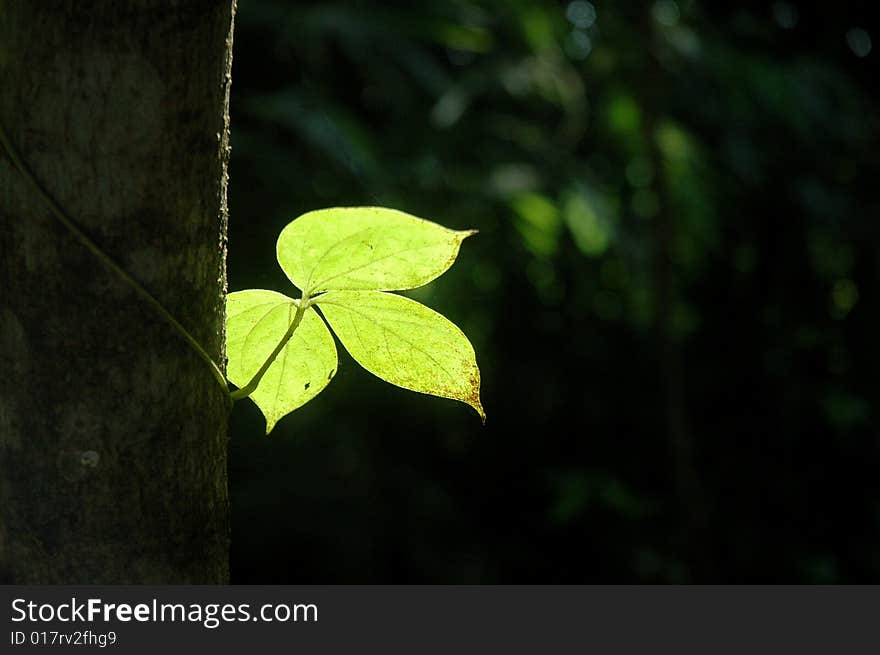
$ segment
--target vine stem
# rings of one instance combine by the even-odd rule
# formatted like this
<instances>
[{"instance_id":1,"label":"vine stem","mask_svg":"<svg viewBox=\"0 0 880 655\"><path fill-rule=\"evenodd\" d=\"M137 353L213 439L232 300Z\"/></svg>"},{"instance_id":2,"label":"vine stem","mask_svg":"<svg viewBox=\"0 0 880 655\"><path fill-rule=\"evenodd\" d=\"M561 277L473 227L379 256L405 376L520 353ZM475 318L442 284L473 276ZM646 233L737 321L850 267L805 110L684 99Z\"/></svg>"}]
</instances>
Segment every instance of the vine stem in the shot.
<instances>
[{"instance_id":1,"label":"vine stem","mask_svg":"<svg viewBox=\"0 0 880 655\"><path fill-rule=\"evenodd\" d=\"M304 317L305 311L309 305L309 298L307 293L303 293L287 331L263 364L248 383L243 387L230 393L230 397L233 402L241 399L246 398L256 390L262 378L291 338Z\"/></svg>"},{"instance_id":2,"label":"vine stem","mask_svg":"<svg viewBox=\"0 0 880 655\"><path fill-rule=\"evenodd\" d=\"M70 219L61 207L40 184L34 175L21 158L9 139L1 122L0 124L0 142L14 165L33 189L44 201L55 218L71 233L74 238L129 287L153 310L155 314L170 326L210 368L214 377L225 393L229 393L226 379L219 366L185 327L146 289L112 259Z\"/></svg>"}]
</instances>

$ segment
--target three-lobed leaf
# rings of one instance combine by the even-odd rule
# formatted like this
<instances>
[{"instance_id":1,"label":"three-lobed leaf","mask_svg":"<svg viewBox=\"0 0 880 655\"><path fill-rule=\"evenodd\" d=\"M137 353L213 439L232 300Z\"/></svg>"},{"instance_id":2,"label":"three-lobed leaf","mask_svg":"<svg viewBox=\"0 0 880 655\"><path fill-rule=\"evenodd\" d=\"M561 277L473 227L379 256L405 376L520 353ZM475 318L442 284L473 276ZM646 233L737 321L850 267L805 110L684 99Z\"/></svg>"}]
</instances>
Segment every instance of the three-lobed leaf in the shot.
<instances>
[{"instance_id":1,"label":"three-lobed leaf","mask_svg":"<svg viewBox=\"0 0 880 655\"><path fill-rule=\"evenodd\" d=\"M360 365L383 380L405 389L461 401L473 407L485 422L485 415L480 398L480 375L472 345L459 328L440 314L411 299L393 294L375 291L332 291L319 296L315 301L345 348Z\"/></svg>"},{"instance_id":2,"label":"three-lobed leaf","mask_svg":"<svg viewBox=\"0 0 880 655\"><path fill-rule=\"evenodd\" d=\"M323 321L312 308L307 308L297 329L266 372L256 390L250 395L266 418L267 435L280 418L308 402L327 386L337 368L337 353L333 338ZM245 386L257 372L284 336L296 312L297 302L282 294L266 290L248 290L229 294L227 298L227 378L239 387Z\"/></svg>"},{"instance_id":3,"label":"three-lobed leaf","mask_svg":"<svg viewBox=\"0 0 880 655\"><path fill-rule=\"evenodd\" d=\"M233 397L251 396L266 418L268 434L280 418L309 401L326 387L336 370L337 354L332 334L310 304L318 305L343 345L362 366L380 378L405 389L466 402L486 421L480 398L480 375L472 345L456 326L441 315L415 301L386 291L416 288L438 277L452 265L463 241L475 231L455 231L399 211L377 207L346 207L313 211L300 216L281 231L276 247L279 264L306 300L303 312L298 301L273 291L253 290L231 293L227 302L227 331L228 379L240 388Z\"/></svg>"},{"instance_id":4,"label":"three-lobed leaf","mask_svg":"<svg viewBox=\"0 0 880 655\"><path fill-rule=\"evenodd\" d=\"M297 218L282 230L277 243L277 258L282 268L296 287L310 295L329 290L401 290L419 287L439 276L451 266L457 256L461 243L474 231L455 231L400 211L378 207L342 207L309 212Z\"/></svg>"}]
</instances>

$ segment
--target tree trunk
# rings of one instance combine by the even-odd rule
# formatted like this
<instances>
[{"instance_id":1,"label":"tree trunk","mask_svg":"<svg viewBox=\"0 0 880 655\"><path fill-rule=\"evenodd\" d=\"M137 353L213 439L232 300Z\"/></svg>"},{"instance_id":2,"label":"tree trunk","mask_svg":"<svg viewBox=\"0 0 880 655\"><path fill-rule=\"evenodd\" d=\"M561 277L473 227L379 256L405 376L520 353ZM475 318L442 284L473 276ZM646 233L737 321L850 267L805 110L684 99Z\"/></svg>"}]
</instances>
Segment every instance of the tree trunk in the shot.
<instances>
[{"instance_id":1,"label":"tree trunk","mask_svg":"<svg viewBox=\"0 0 880 655\"><path fill-rule=\"evenodd\" d=\"M116 276L70 236L0 148L0 581L15 583L222 583L228 579L227 399L208 366ZM0 0L0 118L11 140L41 185L100 247L157 298L218 362L222 362L225 290L226 168L228 157L228 113L234 0L40 0Z\"/></svg>"}]
</instances>

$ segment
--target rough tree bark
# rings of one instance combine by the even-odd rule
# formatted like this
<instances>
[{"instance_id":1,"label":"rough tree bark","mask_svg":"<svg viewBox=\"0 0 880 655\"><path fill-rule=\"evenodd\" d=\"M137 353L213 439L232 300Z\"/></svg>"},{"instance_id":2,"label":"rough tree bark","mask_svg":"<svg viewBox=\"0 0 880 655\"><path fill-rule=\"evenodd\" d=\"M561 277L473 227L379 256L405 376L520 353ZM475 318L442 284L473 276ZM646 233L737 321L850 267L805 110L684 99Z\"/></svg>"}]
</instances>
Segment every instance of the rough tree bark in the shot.
<instances>
[{"instance_id":1,"label":"rough tree bark","mask_svg":"<svg viewBox=\"0 0 880 655\"><path fill-rule=\"evenodd\" d=\"M18 583L221 583L228 579L227 398L206 364L128 288L65 231L0 148L0 581ZM0 0L0 120L20 153L42 185L98 245L163 303L217 361L222 361L225 286L226 166L228 158L228 113L234 0L40 0Z\"/></svg>"}]
</instances>

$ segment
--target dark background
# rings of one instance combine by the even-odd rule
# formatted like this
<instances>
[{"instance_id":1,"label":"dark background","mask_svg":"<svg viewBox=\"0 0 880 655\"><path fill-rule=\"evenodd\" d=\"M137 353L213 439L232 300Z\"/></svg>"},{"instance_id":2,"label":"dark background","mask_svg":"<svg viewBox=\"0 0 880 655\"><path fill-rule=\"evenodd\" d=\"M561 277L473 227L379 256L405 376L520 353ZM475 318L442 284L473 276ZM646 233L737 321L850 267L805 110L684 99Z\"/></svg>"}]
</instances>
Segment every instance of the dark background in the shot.
<instances>
[{"instance_id":1,"label":"dark background","mask_svg":"<svg viewBox=\"0 0 880 655\"><path fill-rule=\"evenodd\" d=\"M240 0L235 39L229 259L230 289L265 288L294 293L273 257L279 230L302 212L337 205L385 204L457 229L478 228L449 274L410 295L447 315L471 337L482 371L487 427L465 405L399 390L370 376L340 349L340 371L328 389L265 436L263 419L253 403L238 403L232 418L233 582L241 583L879 582L880 576L878 313L878 155L877 26L864 3L673 2L404 1L299 2Z\"/></svg>"}]
</instances>

